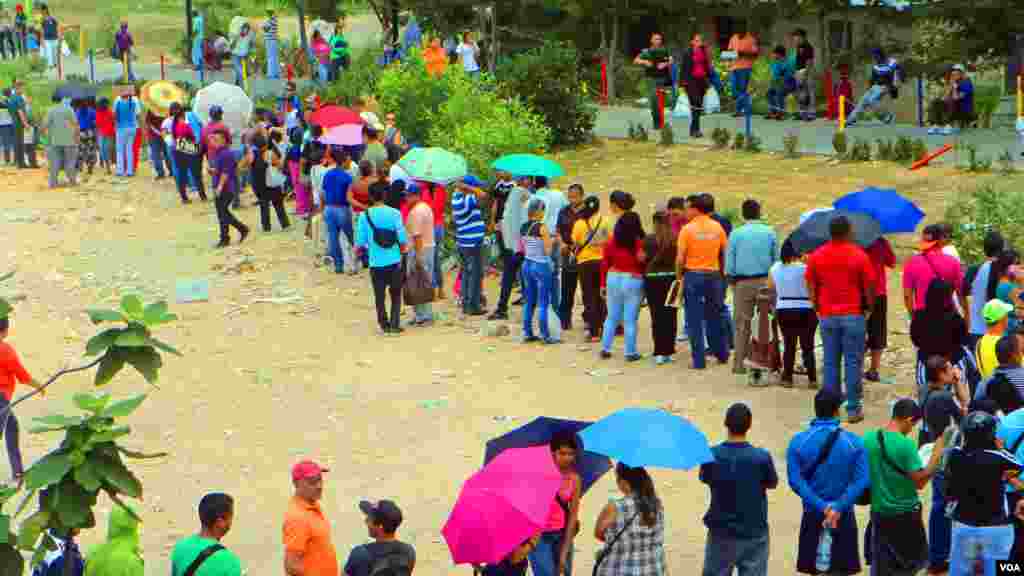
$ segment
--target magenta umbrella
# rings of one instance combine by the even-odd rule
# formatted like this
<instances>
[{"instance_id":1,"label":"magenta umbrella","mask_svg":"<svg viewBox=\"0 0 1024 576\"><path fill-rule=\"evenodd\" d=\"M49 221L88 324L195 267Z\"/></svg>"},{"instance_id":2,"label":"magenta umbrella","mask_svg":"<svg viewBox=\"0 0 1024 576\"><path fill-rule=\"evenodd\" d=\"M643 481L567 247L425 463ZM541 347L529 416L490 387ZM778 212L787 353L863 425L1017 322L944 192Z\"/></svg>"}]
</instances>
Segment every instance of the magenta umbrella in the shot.
<instances>
[{"instance_id":1,"label":"magenta umbrella","mask_svg":"<svg viewBox=\"0 0 1024 576\"><path fill-rule=\"evenodd\" d=\"M318 139L322 144L341 146L357 146L363 144L363 125L359 124L342 124L329 129Z\"/></svg>"},{"instance_id":2,"label":"magenta umbrella","mask_svg":"<svg viewBox=\"0 0 1024 576\"><path fill-rule=\"evenodd\" d=\"M529 538L538 534L544 529L556 494L562 481L561 473L555 465L549 447L545 445L527 448L507 449L464 483L457 501L442 531L455 564L496 564Z\"/></svg>"}]
</instances>

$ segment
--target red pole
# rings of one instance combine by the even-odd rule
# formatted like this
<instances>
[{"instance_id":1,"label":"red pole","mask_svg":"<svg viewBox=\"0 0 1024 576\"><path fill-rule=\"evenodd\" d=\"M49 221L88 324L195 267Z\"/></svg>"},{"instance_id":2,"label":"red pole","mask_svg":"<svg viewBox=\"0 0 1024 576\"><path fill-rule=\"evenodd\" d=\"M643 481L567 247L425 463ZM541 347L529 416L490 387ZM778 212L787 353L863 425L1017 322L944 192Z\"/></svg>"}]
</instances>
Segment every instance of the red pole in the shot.
<instances>
[{"instance_id":1,"label":"red pole","mask_svg":"<svg viewBox=\"0 0 1024 576\"><path fill-rule=\"evenodd\" d=\"M607 60L602 55L600 64L601 66L601 102L606 105L608 104L608 89L607 66Z\"/></svg>"},{"instance_id":2,"label":"red pole","mask_svg":"<svg viewBox=\"0 0 1024 576\"><path fill-rule=\"evenodd\" d=\"M293 81L294 77L294 70L293 65L289 63L286 67L287 79L289 81Z\"/></svg>"},{"instance_id":3,"label":"red pole","mask_svg":"<svg viewBox=\"0 0 1024 576\"><path fill-rule=\"evenodd\" d=\"M165 56L162 52L160 57L161 75L161 80L166 80L165 60Z\"/></svg>"},{"instance_id":4,"label":"red pole","mask_svg":"<svg viewBox=\"0 0 1024 576\"><path fill-rule=\"evenodd\" d=\"M659 88L657 91L658 106L659 116L659 127L664 127L665 123L664 111L665 107L665 91Z\"/></svg>"}]
</instances>

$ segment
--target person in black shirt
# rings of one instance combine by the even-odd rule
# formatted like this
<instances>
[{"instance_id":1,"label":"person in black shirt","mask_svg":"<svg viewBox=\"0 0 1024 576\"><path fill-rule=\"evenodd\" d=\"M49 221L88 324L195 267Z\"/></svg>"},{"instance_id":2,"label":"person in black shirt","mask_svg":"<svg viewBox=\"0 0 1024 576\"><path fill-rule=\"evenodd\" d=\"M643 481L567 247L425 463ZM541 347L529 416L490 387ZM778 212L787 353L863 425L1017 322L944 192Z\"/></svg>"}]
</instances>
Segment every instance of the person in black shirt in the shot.
<instances>
[{"instance_id":1,"label":"person in black shirt","mask_svg":"<svg viewBox=\"0 0 1024 576\"><path fill-rule=\"evenodd\" d=\"M656 32L651 35L651 46L640 53L634 60L635 65L644 66L648 85L648 94L654 129L659 131L662 127L662 122L665 110L659 110L658 91L671 87L672 82L671 73L673 59L667 48L663 46L664 39L662 33Z\"/></svg>"},{"instance_id":2,"label":"person in black shirt","mask_svg":"<svg viewBox=\"0 0 1024 576\"><path fill-rule=\"evenodd\" d=\"M814 121L816 114L816 87L814 75L814 66L815 54L813 46L808 42L806 29L796 29L792 35L796 53L796 63L795 67L797 84L797 99L800 111L800 118L806 121Z\"/></svg>"},{"instance_id":3,"label":"person in black shirt","mask_svg":"<svg viewBox=\"0 0 1024 576\"><path fill-rule=\"evenodd\" d=\"M344 567L344 573L348 576L367 576L386 573L396 576L410 576L415 566L416 560L415 549L410 545L396 539L396 532L403 520L402 512L392 500L381 500L376 502L361 501L358 508L367 516L365 521L368 533L374 542L358 546L352 550Z\"/></svg>"},{"instance_id":4,"label":"person in black shirt","mask_svg":"<svg viewBox=\"0 0 1024 576\"><path fill-rule=\"evenodd\" d=\"M567 188L567 199L569 203L559 212L557 220L557 232L562 242L561 247L563 259L559 313L563 330L571 330L572 323L571 318L576 295L577 279L577 270L572 236L572 232L576 222L579 218L579 212L582 207L584 192L582 185L578 183L574 183Z\"/></svg>"}]
</instances>

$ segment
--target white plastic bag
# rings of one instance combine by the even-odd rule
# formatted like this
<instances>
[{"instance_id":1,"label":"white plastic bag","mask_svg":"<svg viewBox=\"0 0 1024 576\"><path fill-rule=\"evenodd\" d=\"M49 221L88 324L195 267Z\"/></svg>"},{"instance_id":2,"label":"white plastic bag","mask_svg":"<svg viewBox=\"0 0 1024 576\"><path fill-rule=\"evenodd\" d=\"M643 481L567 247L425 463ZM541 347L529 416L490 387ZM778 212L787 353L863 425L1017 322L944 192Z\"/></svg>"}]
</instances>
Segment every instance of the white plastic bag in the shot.
<instances>
[{"instance_id":1,"label":"white plastic bag","mask_svg":"<svg viewBox=\"0 0 1024 576\"><path fill-rule=\"evenodd\" d=\"M710 86L705 95L703 102L703 114L710 114L719 113L721 110L720 97L718 91L714 86Z\"/></svg>"},{"instance_id":2,"label":"white plastic bag","mask_svg":"<svg viewBox=\"0 0 1024 576\"><path fill-rule=\"evenodd\" d=\"M66 41L62 41L62 56L65 58L69 57L73 54L67 42Z\"/></svg>"},{"instance_id":3,"label":"white plastic bag","mask_svg":"<svg viewBox=\"0 0 1024 576\"><path fill-rule=\"evenodd\" d=\"M677 99L672 115L674 118L685 119L691 118L691 107L690 102L686 93L681 93Z\"/></svg>"}]
</instances>

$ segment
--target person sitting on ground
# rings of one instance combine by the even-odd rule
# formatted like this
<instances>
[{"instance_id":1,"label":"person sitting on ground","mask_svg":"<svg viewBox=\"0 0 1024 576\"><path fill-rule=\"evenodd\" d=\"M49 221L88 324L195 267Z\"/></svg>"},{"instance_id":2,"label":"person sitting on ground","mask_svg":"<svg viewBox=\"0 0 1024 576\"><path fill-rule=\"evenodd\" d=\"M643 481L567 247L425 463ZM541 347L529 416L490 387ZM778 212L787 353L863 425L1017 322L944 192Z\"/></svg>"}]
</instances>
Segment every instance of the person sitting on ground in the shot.
<instances>
[{"instance_id":1,"label":"person sitting on ground","mask_svg":"<svg viewBox=\"0 0 1024 576\"><path fill-rule=\"evenodd\" d=\"M942 98L933 101L931 109L933 127L929 129L928 134L944 134L948 135L954 133L954 124L961 131L977 120L974 107L974 89L973 82L967 77L965 67L960 64L954 64L945 76L945 86Z\"/></svg>"}]
</instances>

